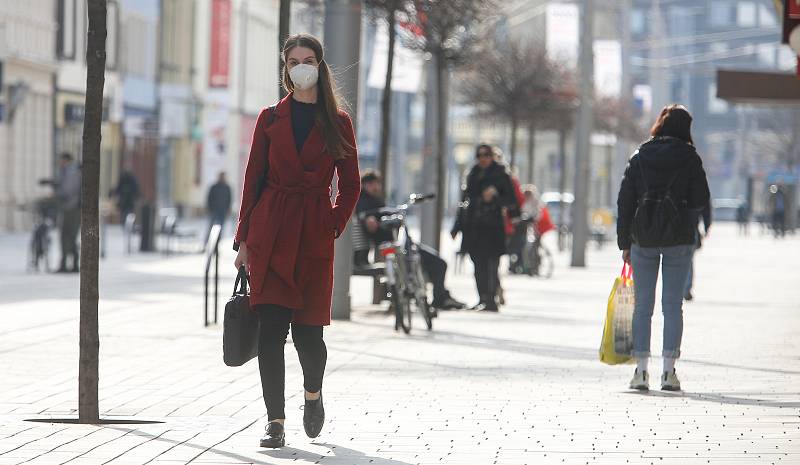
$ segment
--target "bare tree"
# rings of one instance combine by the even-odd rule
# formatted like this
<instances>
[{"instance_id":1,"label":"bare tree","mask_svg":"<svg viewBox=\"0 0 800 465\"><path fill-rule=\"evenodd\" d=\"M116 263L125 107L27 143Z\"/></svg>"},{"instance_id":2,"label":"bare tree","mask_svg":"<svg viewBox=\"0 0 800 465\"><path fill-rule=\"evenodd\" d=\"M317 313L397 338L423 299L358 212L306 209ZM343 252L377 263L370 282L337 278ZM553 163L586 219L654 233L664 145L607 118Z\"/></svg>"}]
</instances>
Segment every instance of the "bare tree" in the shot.
<instances>
[{"instance_id":1,"label":"bare tree","mask_svg":"<svg viewBox=\"0 0 800 465\"><path fill-rule=\"evenodd\" d=\"M387 23L388 41L387 67L382 97L381 118L381 126L379 156L379 170L384 180L388 183L388 167L389 149L391 126L391 87L394 64L395 46L397 35L396 27L399 15L407 12L409 5L408 0L365 0L366 5L374 15L385 19Z\"/></svg>"},{"instance_id":2,"label":"bare tree","mask_svg":"<svg viewBox=\"0 0 800 465\"><path fill-rule=\"evenodd\" d=\"M413 18L419 34L409 41L411 46L430 55L434 61L435 69L437 121L436 128L436 176L437 180L433 246L437 251L440 247L442 223L444 215L446 182L445 160L447 147L447 131L448 99L447 92L448 70L461 64L469 57L478 38L474 31L490 14L495 2L491 0L414 0Z\"/></svg>"},{"instance_id":3,"label":"bare tree","mask_svg":"<svg viewBox=\"0 0 800 465\"><path fill-rule=\"evenodd\" d=\"M750 139L753 149L758 150L759 156L762 162L766 161L776 167L780 167L792 173L800 162L800 112L800 108L788 107L786 108L772 108L758 113L758 130L755 137Z\"/></svg>"},{"instance_id":4,"label":"bare tree","mask_svg":"<svg viewBox=\"0 0 800 465\"><path fill-rule=\"evenodd\" d=\"M537 126L546 119L549 109L553 106L556 87L557 66L547 56L546 51L541 44L512 41L504 44L490 43L475 54L473 64L462 83L462 95L471 103L476 105L480 113L505 120L510 124L510 163L513 168L516 164L517 146L517 131L522 124L527 126L529 139L528 150L528 181L533 182L533 142Z\"/></svg>"},{"instance_id":5,"label":"bare tree","mask_svg":"<svg viewBox=\"0 0 800 465\"><path fill-rule=\"evenodd\" d=\"M291 0L280 0L279 19L278 48L282 50L285 42L289 36L291 17ZM279 53L278 64L278 80L279 94L280 98L284 98L286 96L286 92L281 83L282 81L283 60L282 53Z\"/></svg>"},{"instance_id":6,"label":"bare tree","mask_svg":"<svg viewBox=\"0 0 800 465\"><path fill-rule=\"evenodd\" d=\"M86 56L87 74L83 139L81 201L81 241L80 276L79 368L79 423L99 423L99 407L98 394L99 374L98 370L99 358L98 307L99 294L98 285L99 255L99 184L101 129L107 30L106 26L107 0L88 0L88 26Z\"/></svg>"}]
</instances>

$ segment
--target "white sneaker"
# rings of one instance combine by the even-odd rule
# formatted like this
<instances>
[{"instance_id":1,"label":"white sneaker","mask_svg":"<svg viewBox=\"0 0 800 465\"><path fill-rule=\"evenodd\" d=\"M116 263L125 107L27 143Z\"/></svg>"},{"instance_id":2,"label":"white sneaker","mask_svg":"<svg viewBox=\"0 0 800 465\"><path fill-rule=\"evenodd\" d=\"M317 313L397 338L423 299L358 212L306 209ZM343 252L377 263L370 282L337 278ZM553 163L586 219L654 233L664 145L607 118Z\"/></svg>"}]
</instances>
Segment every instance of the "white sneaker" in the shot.
<instances>
[{"instance_id":1,"label":"white sneaker","mask_svg":"<svg viewBox=\"0 0 800 465\"><path fill-rule=\"evenodd\" d=\"M637 369L634 374L633 378L631 379L629 387L632 389L640 390L644 391L649 390L649 376L647 371L640 371Z\"/></svg>"},{"instance_id":2,"label":"white sneaker","mask_svg":"<svg viewBox=\"0 0 800 465\"><path fill-rule=\"evenodd\" d=\"M661 389L667 391L680 391L681 389L680 382L674 370L671 372L664 372L661 378Z\"/></svg>"}]
</instances>

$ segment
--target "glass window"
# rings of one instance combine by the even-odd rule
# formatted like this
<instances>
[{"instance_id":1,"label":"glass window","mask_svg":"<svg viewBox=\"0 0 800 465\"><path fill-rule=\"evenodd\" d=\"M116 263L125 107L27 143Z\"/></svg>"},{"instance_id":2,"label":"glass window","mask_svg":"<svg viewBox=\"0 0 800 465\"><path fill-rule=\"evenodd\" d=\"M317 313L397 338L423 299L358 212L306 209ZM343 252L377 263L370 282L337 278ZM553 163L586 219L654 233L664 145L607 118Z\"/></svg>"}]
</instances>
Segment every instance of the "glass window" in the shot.
<instances>
[{"instance_id":1,"label":"glass window","mask_svg":"<svg viewBox=\"0 0 800 465\"><path fill-rule=\"evenodd\" d=\"M742 2L738 3L737 8L737 25L744 27L753 27L757 25L757 13L756 4L748 1L749 2Z\"/></svg>"},{"instance_id":2,"label":"glass window","mask_svg":"<svg viewBox=\"0 0 800 465\"><path fill-rule=\"evenodd\" d=\"M714 114L720 114L728 112L728 104L727 102L716 97L717 89L716 83L710 83L709 86L708 101L708 105L709 113Z\"/></svg>"},{"instance_id":3,"label":"glass window","mask_svg":"<svg viewBox=\"0 0 800 465\"><path fill-rule=\"evenodd\" d=\"M645 12L640 9L634 9L631 13L631 32L634 34L640 34L645 32L646 18Z\"/></svg>"},{"instance_id":4,"label":"glass window","mask_svg":"<svg viewBox=\"0 0 800 465\"><path fill-rule=\"evenodd\" d=\"M759 25L769 27L775 26L778 24L774 10L766 5L761 4L758 7Z\"/></svg>"},{"instance_id":5,"label":"glass window","mask_svg":"<svg viewBox=\"0 0 800 465\"><path fill-rule=\"evenodd\" d=\"M732 25L733 23L735 10L732 3L722 0L715 0L710 3L709 19L710 25L718 27Z\"/></svg>"},{"instance_id":6,"label":"glass window","mask_svg":"<svg viewBox=\"0 0 800 465\"><path fill-rule=\"evenodd\" d=\"M58 14L57 51L60 58L71 59L75 58L76 45L75 41L76 35L76 0L60 0L58 4Z\"/></svg>"}]
</instances>

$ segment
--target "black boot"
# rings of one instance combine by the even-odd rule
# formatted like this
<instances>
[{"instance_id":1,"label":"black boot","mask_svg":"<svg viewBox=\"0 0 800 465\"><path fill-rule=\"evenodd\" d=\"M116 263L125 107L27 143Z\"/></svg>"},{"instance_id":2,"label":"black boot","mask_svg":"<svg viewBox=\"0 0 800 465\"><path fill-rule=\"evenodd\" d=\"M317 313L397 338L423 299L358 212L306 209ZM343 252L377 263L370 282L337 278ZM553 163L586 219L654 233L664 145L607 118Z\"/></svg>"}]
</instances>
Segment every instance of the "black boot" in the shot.
<instances>
[{"instance_id":1,"label":"black boot","mask_svg":"<svg viewBox=\"0 0 800 465\"><path fill-rule=\"evenodd\" d=\"M304 407L304 416L303 421L305 432L309 438L316 438L320 433L324 424L325 414L321 391L319 398L315 400L306 400Z\"/></svg>"},{"instance_id":2,"label":"black boot","mask_svg":"<svg viewBox=\"0 0 800 465\"><path fill-rule=\"evenodd\" d=\"M278 422L270 422L267 426L265 434L260 441L260 446L266 448L279 448L285 446L285 437L284 426Z\"/></svg>"}]
</instances>

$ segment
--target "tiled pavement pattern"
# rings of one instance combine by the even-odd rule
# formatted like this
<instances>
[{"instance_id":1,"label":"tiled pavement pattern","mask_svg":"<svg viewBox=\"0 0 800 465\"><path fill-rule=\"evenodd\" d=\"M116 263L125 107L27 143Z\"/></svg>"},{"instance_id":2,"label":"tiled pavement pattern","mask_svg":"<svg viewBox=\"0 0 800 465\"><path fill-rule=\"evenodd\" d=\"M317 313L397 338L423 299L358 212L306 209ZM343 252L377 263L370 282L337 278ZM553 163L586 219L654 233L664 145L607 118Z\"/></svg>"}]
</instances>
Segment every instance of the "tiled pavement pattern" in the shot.
<instances>
[{"instance_id":1,"label":"tiled pavement pattern","mask_svg":"<svg viewBox=\"0 0 800 465\"><path fill-rule=\"evenodd\" d=\"M608 463L707 464L799 464L800 455L800 237L778 242L766 237L737 238L732 228L718 225L697 259L696 301L685 306L684 359L677 364L685 392L636 394L625 389L633 368L600 365L596 357L608 291L620 264L612 245L601 251L590 250L590 268L577 271L560 265L551 281L512 276L504 279L508 304L499 315L452 312L442 314L429 334L418 320L411 337L392 332L392 320L368 305L370 283L354 278L353 299L361 305L352 322L337 322L325 332L330 355L324 388L328 421L319 439L310 442L302 432L302 384L294 349L287 344L288 447L278 451L256 447L266 421L255 361L235 370L222 365L220 327L202 328L202 259L196 255L123 257L112 246L101 271L101 407L103 417L162 422L153 424L79 425L28 422L24 420L75 417L77 404L77 276L22 274L22 236L0 236L0 464L175 464L310 463L355 465ZM473 301L473 284L467 272L448 277L455 294ZM225 253L223 294L229 293L232 255ZM659 354L661 319L656 309L653 354ZM651 368L658 373L661 359L653 359Z\"/></svg>"}]
</instances>

